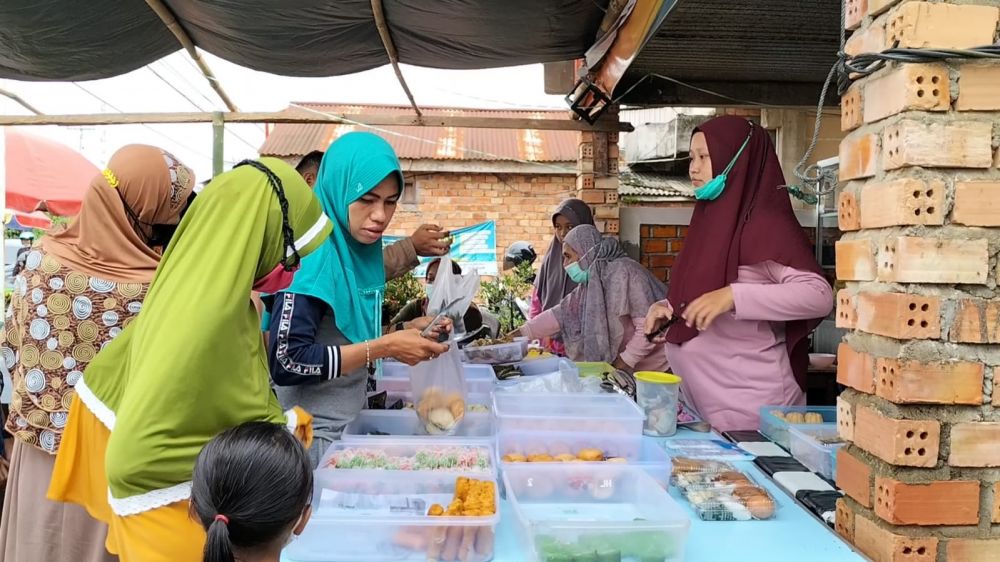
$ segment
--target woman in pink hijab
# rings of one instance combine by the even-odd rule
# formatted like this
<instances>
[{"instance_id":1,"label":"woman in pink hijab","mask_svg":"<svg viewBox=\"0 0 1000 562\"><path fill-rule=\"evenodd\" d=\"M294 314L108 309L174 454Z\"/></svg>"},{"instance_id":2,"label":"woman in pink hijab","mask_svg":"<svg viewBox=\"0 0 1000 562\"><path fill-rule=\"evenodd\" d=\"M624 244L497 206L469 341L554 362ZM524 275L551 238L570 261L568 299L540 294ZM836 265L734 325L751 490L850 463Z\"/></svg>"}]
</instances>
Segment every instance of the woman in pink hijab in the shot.
<instances>
[{"instance_id":1,"label":"woman in pink hijab","mask_svg":"<svg viewBox=\"0 0 1000 562\"><path fill-rule=\"evenodd\" d=\"M719 431L755 429L759 426L759 408L767 405L805 405L805 377L808 364L808 335L833 308L832 288L822 275L804 231L794 215L777 156L767 131L739 117L718 117L696 128L691 143L689 173L698 198L685 246L671 272L671 281L666 300L652 306L647 316L645 330L649 335L661 329L676 313L681 317L658 340L666 342L666 350L673 372L683 378L682 388L686 401Z\"/></svg>"}]
</instances>

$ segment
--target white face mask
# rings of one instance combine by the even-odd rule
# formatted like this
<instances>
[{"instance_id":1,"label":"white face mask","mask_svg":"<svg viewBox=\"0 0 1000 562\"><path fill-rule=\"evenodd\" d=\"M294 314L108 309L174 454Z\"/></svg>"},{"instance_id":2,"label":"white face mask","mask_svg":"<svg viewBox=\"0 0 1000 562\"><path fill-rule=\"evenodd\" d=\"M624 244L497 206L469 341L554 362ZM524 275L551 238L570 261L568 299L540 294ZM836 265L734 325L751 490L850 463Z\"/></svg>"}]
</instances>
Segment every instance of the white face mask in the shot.
<instances>
[{"instance_id":1,"label":"white face mask","mask_svg":"<svg viewBox=\"0 0 1000 562\"><path fill-rule=\"evenodd\" d=\"M424 291L427 298L429 299L432 297L433 293L433 285L431 284L425 284L424 287Z\"/></svg>"}]
</instances>

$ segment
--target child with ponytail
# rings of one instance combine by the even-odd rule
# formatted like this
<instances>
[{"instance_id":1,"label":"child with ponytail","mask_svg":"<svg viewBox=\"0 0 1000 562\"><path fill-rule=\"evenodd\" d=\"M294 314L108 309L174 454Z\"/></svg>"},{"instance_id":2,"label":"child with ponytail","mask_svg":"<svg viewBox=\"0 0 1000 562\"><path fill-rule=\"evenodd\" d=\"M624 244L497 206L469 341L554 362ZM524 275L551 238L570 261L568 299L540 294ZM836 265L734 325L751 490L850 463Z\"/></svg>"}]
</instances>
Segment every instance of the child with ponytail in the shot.
<instances>
[{"instance_id":1,"label":"child with ponytail","mask_svg":"<svg viewBox=\"0 0 1000 562\"><path fill-rule=\"evenodd\" d=\"M313 478L310 462L302 445L282 426L265 422L249 422L221 433L207 444L198 456L193 476L191 503L192 515L205 527L207 534L203 562L279 562L281 551L293 537L301 533L310 518Z\"/></svg>"}]
</instances>

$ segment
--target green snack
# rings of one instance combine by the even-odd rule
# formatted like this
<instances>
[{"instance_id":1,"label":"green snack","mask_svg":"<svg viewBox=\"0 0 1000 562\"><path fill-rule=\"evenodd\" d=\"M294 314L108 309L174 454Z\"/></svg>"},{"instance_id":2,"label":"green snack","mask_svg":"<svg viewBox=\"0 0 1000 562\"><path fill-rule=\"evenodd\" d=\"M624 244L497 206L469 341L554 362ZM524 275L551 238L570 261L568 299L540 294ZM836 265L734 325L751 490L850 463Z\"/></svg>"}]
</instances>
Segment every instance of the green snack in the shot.
<instances>
[{"instance_id":1,"label":"green snack","mask_svg":"<svg viewBox=\"0 0 1000 562\"><path fill-rule=\"evenodd\" d=\"M622 556L620 550L598 550L596 554L597 558L597 562L622 562Z\"/></svg>"},{"instance_id":2,"label":"green snack","mask_svg":"<svg viewBox=\"0 0 1000 562\"><path fill-rule=\"evenodd\" d=\"M564 552L555 552L544 555L543 562L575 562L574 558L571 554Z\"/></svg>"},{"instance_id":3,"label":"green snack","mask_svg":"<svg viewBox=\"0 0 1000 562\"><path fill-rule=\"evenodd\" d=\"M665 558L663 555L647 555L640 557L640 562L664 562Z\"/></svg>"}]
</instances>

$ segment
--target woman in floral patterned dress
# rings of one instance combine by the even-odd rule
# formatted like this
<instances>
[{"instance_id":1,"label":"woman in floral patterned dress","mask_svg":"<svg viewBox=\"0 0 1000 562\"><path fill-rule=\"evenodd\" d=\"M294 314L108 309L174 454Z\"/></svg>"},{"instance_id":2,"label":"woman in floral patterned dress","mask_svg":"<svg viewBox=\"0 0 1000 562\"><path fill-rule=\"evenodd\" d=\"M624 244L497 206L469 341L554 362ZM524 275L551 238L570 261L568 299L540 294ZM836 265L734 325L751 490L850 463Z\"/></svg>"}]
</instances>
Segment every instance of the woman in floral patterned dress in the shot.
<instances>
[{"instance_id":1,"label":"woman in floral patterned dress","mask_svg":"<svg viewBox=\"0 0 1000 562\"><path fill-rule=\"evenodd\" d=\"M116 151L103 173L93 177L78 217L64 230L46 237L28 253L24 270L17 278L7 319L0 337L0 352L12 376L14 387L6 430L15 437L0 527L0 557L4 562L51 561L86 562L118 559L105 550L106 527L76 504L52 502L45 497L76 384L89 361L137 315L159 262L161 252L193 196L194 174L168 152L152 146L130 145Z\"/></svg>"}]
</instances>

